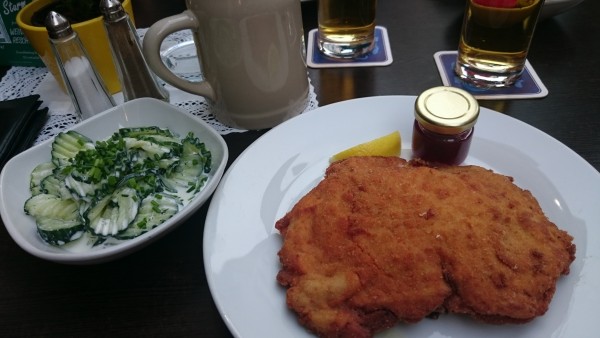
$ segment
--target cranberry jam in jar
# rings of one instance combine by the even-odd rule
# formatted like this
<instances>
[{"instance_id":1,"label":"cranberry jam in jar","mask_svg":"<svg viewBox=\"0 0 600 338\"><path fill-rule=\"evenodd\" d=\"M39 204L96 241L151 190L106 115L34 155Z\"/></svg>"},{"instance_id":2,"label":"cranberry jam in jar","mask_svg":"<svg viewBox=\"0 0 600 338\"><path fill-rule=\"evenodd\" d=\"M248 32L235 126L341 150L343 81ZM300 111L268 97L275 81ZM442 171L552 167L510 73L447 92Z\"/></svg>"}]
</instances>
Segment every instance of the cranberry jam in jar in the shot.
<instances>
[{"instance_id":1,"label":"cranberry jam in jar","mask_svg":"<svg viewBox=\"0 0 600 338\"><path fill-rule=\"evenodd\" d=\"M479 114L479 105L476 99L469 93L459 88L442 86L432 88L427 90L417 97L415 104L415 118L412 143L413 158L418 158L429 162L453 165L461 164L467 156L474 131L474 127Z\"/></svg>"}]
</instances>

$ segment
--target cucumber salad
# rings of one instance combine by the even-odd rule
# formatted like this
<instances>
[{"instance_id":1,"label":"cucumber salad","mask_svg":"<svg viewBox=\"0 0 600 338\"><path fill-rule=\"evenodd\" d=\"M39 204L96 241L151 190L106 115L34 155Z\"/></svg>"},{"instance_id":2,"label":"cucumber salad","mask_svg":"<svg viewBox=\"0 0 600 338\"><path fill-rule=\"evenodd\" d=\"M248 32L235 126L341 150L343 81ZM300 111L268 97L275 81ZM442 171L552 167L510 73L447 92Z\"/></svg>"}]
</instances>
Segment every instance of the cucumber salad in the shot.
<instances>
[{"instance_id":1,"label":"cucumber salad","mask_svg":"<svg viewBox=\"0 0 600 338\"><path fill-rule=\"evenodd\" d=\"M182 139L169 130L156 127L121 128L107 140L94 142L86 136L74 131L63 132L57 135L52 144L51 161L37 165L30 175L30 189L32 196L25 202L24 209L25 213L35 218L38 233L44 241L52 245L65 247L75 242L85 241L85 246L95 246L102 243L114 244L120 241L134 238L158 226L173 216L196 195L206 183L211 167L211 154L204 144L191 132Z\"/></svg>"}]
</instances>

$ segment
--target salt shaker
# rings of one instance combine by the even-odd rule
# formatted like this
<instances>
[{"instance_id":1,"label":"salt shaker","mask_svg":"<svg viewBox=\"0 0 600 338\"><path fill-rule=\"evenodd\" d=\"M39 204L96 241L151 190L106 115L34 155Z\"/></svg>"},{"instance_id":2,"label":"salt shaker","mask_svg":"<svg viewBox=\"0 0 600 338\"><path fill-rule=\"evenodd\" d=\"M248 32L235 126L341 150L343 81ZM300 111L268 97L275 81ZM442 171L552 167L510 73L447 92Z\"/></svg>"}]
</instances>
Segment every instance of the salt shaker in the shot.
<instances>
[{"instance_id":1,"label":"salt shaker","mask_svg":"<svg viewBox=\"0 0 600 338\"><path fill-rule=\"evenodd\" d=\"M114 61L116 65L119 78L121 82L125 102L126 101L142 97L152 97L168 102L169 96L168 92L158 83L158 78L150 69L142 53L139 38L129 17L118 0L100 0L100 9L103 14L104 20L104 25L108 36Z\"/></svg>"},{"instance_id":2,"label":"salt shaker","mask_svg":"<svg viewBox=\"0 0 600 338\"><path fill-rule=\"evenodd\" d=\"M45 23L53 53L55 54L57 63L65 85L70 96L77 114L83 120L103 111L115 106L115 102L109 93L102 79L92 63L76 32L72 28L70 24L66 18L57 12L52 11L47 15Z\"/></svg>"}]
</instances>

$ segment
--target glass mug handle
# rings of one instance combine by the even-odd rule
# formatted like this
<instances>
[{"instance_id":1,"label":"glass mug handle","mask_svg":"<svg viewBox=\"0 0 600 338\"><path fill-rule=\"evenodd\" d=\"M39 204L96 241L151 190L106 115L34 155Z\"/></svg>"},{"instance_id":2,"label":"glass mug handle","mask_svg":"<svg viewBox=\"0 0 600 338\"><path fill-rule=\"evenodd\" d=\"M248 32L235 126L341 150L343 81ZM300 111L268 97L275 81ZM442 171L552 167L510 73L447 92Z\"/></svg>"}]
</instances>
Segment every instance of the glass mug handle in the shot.
<instances>
[{"instance_id":1,"label":"glass mug handle","mask_svg":"<svg viewBox=\"0 0 600 338\"><path fill-rule=\"evenodd\" d=\"M161 19L152 25L145 34L143 41L143 53L150 67L161 79L177 88L187 92L199 95L216 102L216 95L211 85L205 80L198 82L191 82L180 78L170 71L163 62L160 56L160 49L162 41L169 35L178 31L189 29L194 32L198 30L199 26L197 19L191 11L186 10L179 14Z\"/></svg>"}]
</instances>

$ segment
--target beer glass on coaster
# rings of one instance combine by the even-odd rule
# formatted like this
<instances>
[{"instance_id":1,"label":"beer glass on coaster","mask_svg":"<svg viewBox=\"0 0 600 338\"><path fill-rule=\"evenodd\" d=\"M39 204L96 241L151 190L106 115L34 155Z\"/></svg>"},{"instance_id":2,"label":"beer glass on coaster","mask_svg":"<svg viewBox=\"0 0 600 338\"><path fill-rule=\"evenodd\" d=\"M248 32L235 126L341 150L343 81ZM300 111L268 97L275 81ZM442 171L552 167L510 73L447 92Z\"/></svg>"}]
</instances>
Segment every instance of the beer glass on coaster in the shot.
<instances>
[{"instance_id":1,"label":"beer glass on coaster","mask_svg":"<svg viewBox=\"0 0 600 338\"><path fill-rule=\"evenodd\" d=\"M374 48L375 42L375 26L376 0L319 0L318 9L318 42L319 50L325 55L336 58L354 58L369 53Z\"/></svg>"},{"instance_id":2,"label":"beer glass on coaster","mask_svg":"<svg viewBox=\"0 0 600 338\"><path fill-rule=\"evenodd\" d=\"M525 67L526 59L538 17L544 4L544 0L467 0L466 8L461 32L455 71L457 75L466 82L474 86L489 88L510 86L518 80Z\"/></svg>"}]
</instances>

